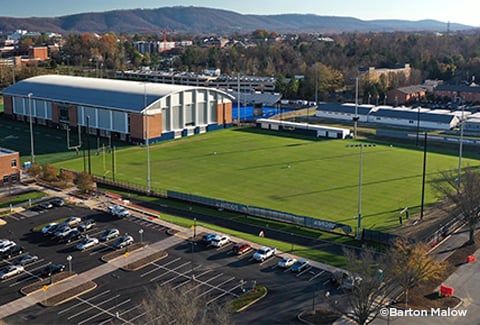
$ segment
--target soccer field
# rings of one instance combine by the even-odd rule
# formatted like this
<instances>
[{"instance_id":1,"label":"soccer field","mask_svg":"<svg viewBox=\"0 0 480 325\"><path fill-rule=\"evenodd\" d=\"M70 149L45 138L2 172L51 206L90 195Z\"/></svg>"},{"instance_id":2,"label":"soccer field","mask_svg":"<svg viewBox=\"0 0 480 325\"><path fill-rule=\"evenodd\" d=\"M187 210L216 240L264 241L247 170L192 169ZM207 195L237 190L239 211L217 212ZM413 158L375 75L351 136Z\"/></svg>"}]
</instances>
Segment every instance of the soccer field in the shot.
<instances>
[{"instance_id":1,"label":"soccer field","mask_svg":"<svg viewBox=\"0 0 480 325\"><path fill-rule=\"evenodd\" d=\"M294 213L349 224L355 229L358 203L360 148L345 145L359 143L353 140L313 140L284 137L250 129L237 130L229 129L150 146L151 166L151 187L161 188ZM418 213L421 201L423 158L423 149L413 150L387 145L363 148L362 212L364 226L371 229L387 230L399 224L399 210L409 206L411 213ZM132 147L116 151L116 179L146 185L146 147ZM458 168L458 157L428 153L427 162L427 186L425 201L427 205L435 201L435 196L428 182L436 178L441 170ZM111 154L92 155L92 173L111 178ZM83 159L77 159L56 164L60 167L83 170ZM463 166L477 166L480 162L463 158Z\"/></svg>"}]
</instances>

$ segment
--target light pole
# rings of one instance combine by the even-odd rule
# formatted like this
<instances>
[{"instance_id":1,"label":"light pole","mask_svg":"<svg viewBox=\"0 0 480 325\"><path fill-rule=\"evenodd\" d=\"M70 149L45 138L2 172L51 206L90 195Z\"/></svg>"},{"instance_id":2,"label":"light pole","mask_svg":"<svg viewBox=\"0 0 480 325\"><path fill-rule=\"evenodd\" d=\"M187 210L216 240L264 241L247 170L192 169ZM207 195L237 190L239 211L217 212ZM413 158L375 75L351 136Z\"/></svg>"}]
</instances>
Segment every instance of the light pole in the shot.
<instances>
[{"instance_id":1,"label":"light pole","mask_svg":"<svg viewBox=\"0 0 480 325\"><path fill-rule=\"evenodd\" d=\"M358 147L360 148L359 155L359 176L358 195L357 226L356 239L359 240L361 239L361 223L362 217L361 213L362 201L362 193L363 171L363 147L374 147L377 145L373 144L351 144L353 145L348 145L345 147Z\"/></svg>"},{"instance_id":2,"label":"light pole","mask_svg":"<svg viewBox=\"0 0 480 325\"><path fill-rule=\"evenodd\" d=\"M196 279L195 278L194 271L193 261L194 257L194 249L196 233L196 218L193 219L194 223L192 227L193 232L192 241L192 255L191 266L192 280Z\"/></svg>"},{"instance_id":3,"label":"light pole","mask_svg":"<svg viewBox=\"0 0 480 325\"><path fill-rule=\"evenodd\" d=\"M146 111L147 107L147 98L146 87L146 83L144 83L144 107L146 119L145 125L146 127L146 139L147 159L147 194L150 195L151 189L151 179L150 160L150 156L149 135L149 117Z\"/></svg>"},{"instance_id":4,"label":"light pole","mask_svg":"<svg viewBox=\"0 0 480 325\"><path fill-rule=\"evenodd\" d=\"M424 208L425 188L426 171L427 157L427 145L428 135L426 131L425 130L424 137L424 148L423 165L422 184L421 204L420 219L421 220L423 220L424 214Z\"/></svg>"},{"instance_id":5,"label":"light pole","mask_svg":"<svg viewBox=\"0 0 480 325\"><path fill-rule=\"evenodd\" d=\"M72 272L72 259L73 259L71 255L70 255L65 258L67 259L69 266L69 272Z\"/></svg>"},{"instance_id":6,"label":"light pole","mask_svg":"<svg viewBox=\"0 0 480 325\"><path fill-rule=\"evenodd\" d=\"M457 195L460 191L461 183L461 168L462 164L463 146L464 124L465 120L464 119L464 104L462 107L461 123L460 128L460 133L459 152L458 167L457 186Z\"/></svg>"},{"instance_id":7,"label":"light pole","mask_svg":"<svg viewBox=\"0 0 480 325\"><path fill-rule=\"evenodd\" d=\"M140 240L140 244L144 243L143 242L143 236L144 230L142 229L139 230Z\"/></svg>"},{"instance_id":8,"label":"light pole","mask_svg":"<svg viewBox=\"0 0 480 325\"><path fill-rule=\"evenodd\" d=\"M354 121L354 137L356 140L357 136L357 130L359 117L358 116L358 87L359 79L357 76L355 79L355 115L353 119Z\"/></svg>"},{"instance_id":9,"label":"light pole","mask_svg":"<svg viewBox=\"0 0 480 325\"><path fill-rule=\"evenodd\" d=\"M30 92L29 94L28 92L29 106L29 120L30 134L31 152L31 161L32 165L35 161L34 148L34 138L33 131L32 112L32 95L34 95Z\"/></svg>"}]
</instances>

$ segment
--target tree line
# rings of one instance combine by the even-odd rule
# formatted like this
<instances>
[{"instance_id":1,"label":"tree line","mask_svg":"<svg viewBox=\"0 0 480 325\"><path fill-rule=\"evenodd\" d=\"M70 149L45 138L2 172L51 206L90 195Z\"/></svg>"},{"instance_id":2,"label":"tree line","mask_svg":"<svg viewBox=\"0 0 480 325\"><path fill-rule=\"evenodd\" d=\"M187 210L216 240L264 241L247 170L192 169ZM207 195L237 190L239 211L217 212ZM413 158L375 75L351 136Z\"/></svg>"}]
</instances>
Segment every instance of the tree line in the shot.
<instances>
[{"instance_id":1,"label":"tree line","mask_svg":"<svg viewBox=\"0 0 480 325\"><path fill-rule=\"evenodd\" d=\"M204 45L202 36L168 34L168 40L193 40L193 46L175 49L167 52L142 55L134 47L134 42L139 40L154 41L163 41L163 33L153 34L69 34L64 37L61 51L51 54L51 61L46 64L45 69L56 69L63 66L86 67L103 72L99 76L111 76L114 71L149 66L155 69L172 69L178 71L200 72L207 68L219 68L225 74L238 74L265 76L275 76L277 80L277 90L288 98L325 99L333 93L352 89L356 77L360 68L365 67L387 68L399 64L409 63L414 70L408 79L395 76L387 76L390 80L372 83L361 83L360 95L378 95L382 98L390 88L420 83L423 79L439 79L447 81L460 82L473 79L480 74L480 32L442 34L397 32L393 33L345 33L331 35L327 38L312 34L302 34L283 38L273 31L258 30L249 34L228 36L231 44L223 48ZM0 86L8 86L12 81L11 71L3 66L0 70ZM22 39L22 46L31 45L45 40L39 39ZM20 73L16 80L29 76L33 73ZM32 74L46 73L43 69Z\"/></svg>"}]
</instances>

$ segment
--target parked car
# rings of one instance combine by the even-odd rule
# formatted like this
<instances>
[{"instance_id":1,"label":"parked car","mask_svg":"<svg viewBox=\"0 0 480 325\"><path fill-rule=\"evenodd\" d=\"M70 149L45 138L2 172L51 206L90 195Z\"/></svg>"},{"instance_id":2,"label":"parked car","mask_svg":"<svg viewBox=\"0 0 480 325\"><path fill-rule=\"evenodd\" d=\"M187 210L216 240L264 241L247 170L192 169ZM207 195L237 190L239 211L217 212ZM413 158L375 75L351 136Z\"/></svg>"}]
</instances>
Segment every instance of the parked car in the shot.
<instances>
[{"instance_id":1,"label":"parked car","mask_svg":"<svg viewBox=\"0 0 480 325\"><path fill-rule=\"evenodd\" d=\"M206 233L208 234L203 235L201 241L203 244L207 245L211 244L211 241L217 237L220 236L214 233Z\"/></svg>"},{"instance_id":2,"label":"parked car","mask_svg":"<svg viewBox=\"0 0 480 325\"><path fill-rule=\"evenodd\" d=\"M349 276L349 273L344 271L337 271L333 273L330 279L330 282L334 285L338 287L343 285L343 284Z\"/></svg>"},{"instance_id":3,"label":"parked car","mask_svg":"<svg viewBox=\"0 0 480 325\"><path fill-rule=\"evenodd\" d=\"M77 244L76 248L79 250L85 250L93 247L99 243L99 241L97 238L90 237L83 239L81 242Z\"/></svg>"},{"instance_id":4,"label":"parked car","mask_svg":"<svg viewBox=\"0 0 480 325\"><path fill-rule=\"evenodd\" d=\"M232 249L233 253L238 254L242 254L246 252L252 248L250 244L245 242L242 242L235 244Z\"/></svg>"},{"instance_id":5,"label":"parked car","mask_svg":"<svg viewBox=\"0 0 480 325\"><path fill-rule=\"evenodd\" d=\"M65 220L63 223L66 224L71 227L74 226L76 226L82 222L82 220L81 218L72 216Z\"/></svg>"},{"instance_id":6,"label":"parked car","mask_svg":"<svg viewBox=\"0 0 480 325\"><path fill-rule=\"evenodd\" d=\"M11 259L9 258L23 254L24 250L25 249L21 246L19 245L16 245L12 246L5 251L1 253L2 258Z\"/></svg>"},{"instance_id":7,"label":"parked car","mask_svg":"<svg viewBox=\"0 0 480 325\"><path fill-rule=\"evenodd\" d=\"M54 236L56 231L57 231L62 228L67 227L69 226L63 223L58 223L60 224L56 224L49 227L48 228L44 234L46 236Z\"/></svg>"},{"instance_id":8,"label":"parked car","mask_svg":"<svg viewBox=\"0 0 480 325\"><path fill-rule=\"evenodd\" d=\"M264 246L257 250L257 251L253 256L254 259L258 261L262 262L271 257L274 256L275 252L276 252L276 248L272 247Z\"/></svg>"},{"instance_id":9,"label":"parked car","mask_svg":"<svg viewBox=\"0 0 480 325\"><path fill-rule=\"evenodd\" d=\"M59 241L62 242L72 242L72 241L84 238L85 236L80 230L76 229L73 229L65 235L59 238Z\"/></svg>"},{"instance_id":10,"label":"parked car","mask_svg":"<svg viewBox=\"0 0 480 325\"><path fill-rule=\"evenodd\" d=\"M211 245L215 247L221 247L227 244L230 240L231 239L227 236L223 235L224 236L219 236L215 238L211 241Z\"/></svg>"},{"instance_id":11,"label":"parked car","mask_svg":"<svg viewBox=\"0 0 480 325\"><path fill-rule=\"evenodd\" d=\"M72 232L72 228L71 228L67 225L63 225L56 230L53 235L53 239L59 239L63 237L69 233L71 230Z\"/></svg>"},{"instance_id":12,"label":"parked car","mask_svg":"<svg viewBox=\"0 0 480 325\"><path fill-rule=\"evenodd\" d=\"M96 223L94 219L88 219L83 221L78 225L78 229L82 231L86 231L92 228L96 225Z\"/></svg>"},{"instance_id":13,"label":"parked car","mask_svg":"<svg viewBox=\"0 0 480 325\"><path fill-rule=\"evenodd\" d=\"M54 228L59 224L54 222L52 223L50 223L45 226L41 229L41 233L45 235L48 233L49 233L50 230Z\"/></svg>"},{"instance_id":14,"label":"parked car","mask_svg":"<svg viewBox=\"0 0 480 325\"><path fill-rule=\"evenodd\" d=\"M59 207L64 206L65 203L63 199L57 198L59 199L55 199L51 201L51 204L54 206Z\"/></svg>"},{"instance_id":15,"label":"parked car","mask_svg":"<svg viewBox=\"0 0 480 325\"><path fill-rule=\"evenodd\" d=\"M1 270L0 271L0 279L2 279L3 280L19 274L23 272L24 271L24 267L20 265L11 265L7 266Z\"/></svg>"},{"instance_id":16,"label":"parked car","mask_svg":"<svg viewBox=\"0 0 480 325\"><path fill-rule=\"evenodd\" d=\"M128 211L125 207L118 205L114 205L109 207L108 206L108 210L112 215L120 217L126 217L130 215L130 211Z\"/></svg>"},{"instance_id":17,"label":"parked car","mask_svg":"<svg viewBox=\"0 0 480 325\"><path fill-rule=\"evenodd\" d=\"M294 258L290 257L284 257L283 259L278 262L278 266L282 268L288 268L295 264L298 261Z\"/></svg>"},{"instance_id":18,"label":"parked car","mask_svg":"<svg viewBox=\"0 0 480 325\"><path fill-rule=\"evenodd\" d=\"M45 201L47 202L43 202L39 204L40 207L44 209L49 209L53 208L53 204L51 202Z\"/></svg>"},{"instance_id":19,"label":"parked car","mask_svg":"<svg viewBox=\"0 0 480 325\"><path fill-rule=\"evenodd\" d=\"M20 256L14 261L14 264L19 265L24 265L32 263L38 260L38 256L27 254Z\"/></svg>"},{"instance_id":20,"label":"parked car","mask_svg":"<svg viewBox=\"0 0 480 325\"><path fill-rule=\"evenodd\" d=\"M310 266L310 265L309 261L305 259L301 259L301 260L296 261L291 268L291 271L294 272L301 272Z\"/></svg>"},{"instance_id":21,"label":"parked car","mask_svg":"<svg viewBox=\"0 0 480 325\"><path fill-rule=\"evenodd\" d=\"M53 275L57 273L63 272L65 269L65 265L63 264L57 264L51 263L45 267L41 272L40 275L43 277L48 277Z\"/></svg>"},{"instance_id":22,"label":"parked car","mask_svg":"<svg viewBox=\"0 0 480 325\"><path fill-rule=\"evenodd\" d=\"M134 240L132 236L126 234L121 237L117 239L113 245L115 248L119 249L127 246L133 244Z\"/></svg>"},{"instance_id":23,"label":"parked car","mask_svg":"<svg viewBox=\"0 0 480 325\"><path fill-rule=\"evenodd\" d=\"M110 240L119 236L120 234L119 230L115 228L105 230L100 236L99 239L101 241L106 241Z\"/></svg>"},{"instance_id":24,"label":"parked car","mask_svg":"<svg viewBox=\"0 0 480 325\"><path fill-rule=\"evenodd\" d=\"M16 245L16 243L12 241L8 240L2 240L4 241L0 242L0 253L3 253L12 247Z\"/></svg>"}]
</instances>

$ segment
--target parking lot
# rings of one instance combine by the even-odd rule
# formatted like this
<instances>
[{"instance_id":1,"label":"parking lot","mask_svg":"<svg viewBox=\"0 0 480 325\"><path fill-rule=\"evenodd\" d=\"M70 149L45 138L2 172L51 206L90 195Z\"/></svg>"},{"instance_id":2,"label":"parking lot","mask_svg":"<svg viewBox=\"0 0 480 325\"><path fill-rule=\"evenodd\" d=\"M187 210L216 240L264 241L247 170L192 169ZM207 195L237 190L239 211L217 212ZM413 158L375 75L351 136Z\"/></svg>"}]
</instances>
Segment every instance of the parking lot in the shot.
<instances>
[{"instance_id":1,"label":"parking lot","mask_svg":"<svg viewBox=\"0 0 480 325\"><path fill-rule=\"evenodd\" d=\"M217 302L224 303L238 296L256 284L266 286L269 291L267 297L253 306L246 312L236 314L234 318L237 324L265 321L284 323L288 320L295 323L297 313L312 306L312 298L324 290L334 290L329 287L330 272L310 266L297 273L278 267L279 254L261 263L253 259L253 249L239 256L232 252L233 242L218 248L185 241L168 249L168 256L137 271L129 272L120 269L94 280L98 285L96 289L59 306L47 308L35 305L5 319L5 321L18 324L32 322L78 324L133 324L146 323L141 304L147 289L166 285L176 288L189 285L196 289L192 291L192 299L202 299L208 304ZM90 237L97 237L106 229L113 227L118 228L122 234L127 233L134 237L135 242L155 243L169 237L166 233L166 227L140 217L132 216L121 219L100 211L77 207L66 206L45 210L41 210L19 214L6 218L8 224L0 229L0 238L8 238L25 247L25 253L36 254L40 259L24 267L26 272L0 282L0 305L22 297L19 289L38 280L38 272L51 262L65 264L67 269L80 274L105 263L99 257L114 250L111 243L115 240L100 243L84 251L80 251L75 248L77 242L60 243L45 237L40 233L30 231L36 226L71 216L78 216L84 219L93 218L97 224L87 232ZM2 262L1 267L11 263L9 259Z\"/></svg>"}]
</instances>

